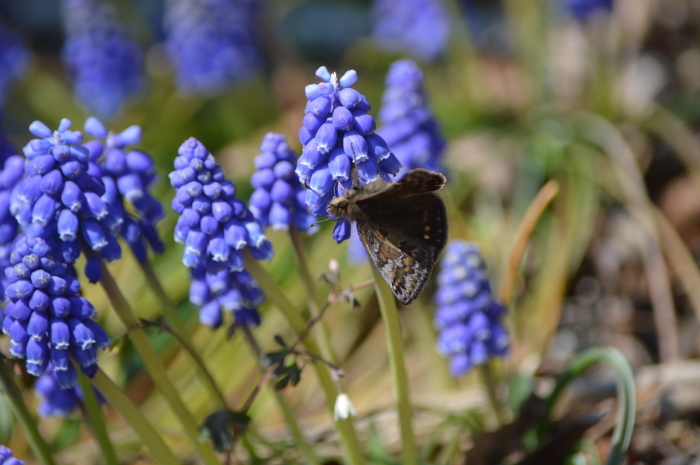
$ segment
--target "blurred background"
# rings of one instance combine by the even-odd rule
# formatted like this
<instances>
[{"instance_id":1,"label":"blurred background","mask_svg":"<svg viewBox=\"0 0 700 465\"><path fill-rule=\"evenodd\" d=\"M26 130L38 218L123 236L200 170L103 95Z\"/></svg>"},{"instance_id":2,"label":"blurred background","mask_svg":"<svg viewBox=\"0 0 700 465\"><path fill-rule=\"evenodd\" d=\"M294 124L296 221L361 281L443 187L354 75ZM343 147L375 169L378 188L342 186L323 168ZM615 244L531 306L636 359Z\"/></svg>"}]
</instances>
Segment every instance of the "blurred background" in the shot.
<instances>
[{"instance_id":1,"label":"blurred background","mask_svg":"<svg viewBox=\"0 0 700 465\"><path fill-rule=\"evenodd\" d=\"M497 365L501 395L517 417L521 402L533 393L545 393L573 355L592 346L613 345L626 354L637 374L638 417L628 463L691 464L700 460L700 267L700 6L697 0L274 0L4 1L0 1L0 80L3 144L21 149L32 137L26 128L36 119L53 128L66 117L80 130L87 116L98 116L114 132L135 124L143 128L142 148L155 158L161 178L153 191L168 206L174 194L166 179L180 143L194 135L213 153L246 201L252 192L250 178L263 136L271 130L286 135L293 149L300 153L299 131L306 103L304 86L318 81L314 71L321 65L340 75L353 68L360 78L354 87L369 99L375 119L382 104L387 70L396 59L411 58L422 68L429 105L446 144L442 160L451 239L467 239L480 245L494 289L500 286L524 214L544 184L555 179L560 191L535 225L514 281L505 322L510 338L509 354ZM435 351L439 332L433 327L435 279L415 303L401 309L417 434L428 463L460 463L480 433L496 427L476 370L454 378L445 359ZM324 318L339 362L346 374L342 385L358 410L360 432L375 463L389 463L399 444L384 336L373 288L358 291L359 311L337 302ZM193 331L193 340L233 406L242 403L259 378L257 361L241 337L201 325L188 298L188 272L181 262L182 247L171 239L177 216L167 207L168 215L158 228L167 245L165 254L152 257L156 271ZM100 366L119 382L175 448L187 455L189 447L128 342L122 341L100 359ZM582 436L605 457L614 416L612 374L598 369L575 384L558 417L574 418L585 410L605 415ZM283 391L321 453L336 455L330 419L310 370L298 386ZM317 234L303 238L313 274L328 270L330 257L339 261L343 287L372 279L369 264L348 255L349 241L337 246L326 223ZM95 463L95 442L77 417L41 419L40 430L56 450L58 463ZM160 350L183 397L199 419L205 417L215 405L194 375L191 363L169 336L153 331L148 334ZM268 452L269 463L299 463L295 453L285 448L287 431L268 391L254 403L252 443ZM131 255L109 266L139 317L155 319L160 309ZM288 235L269 230L277 255L266 266L299 308L305 301ZM107 410L111 436L125 461L138 459L141 443L116 412ZM292 334L274 306L265 303L256 333L265 349L274 349L274 334ZM94 303L110 336L117 341L124 332L100 287L84 284L85 295ZM0 443L10 444L18 456L31 457L25 439L6 414L0 412ZM25 376L28 403L39 403L31 392L32 377ZM481 456L469 463L490 463Z\"/></svg>"}]
</instances>

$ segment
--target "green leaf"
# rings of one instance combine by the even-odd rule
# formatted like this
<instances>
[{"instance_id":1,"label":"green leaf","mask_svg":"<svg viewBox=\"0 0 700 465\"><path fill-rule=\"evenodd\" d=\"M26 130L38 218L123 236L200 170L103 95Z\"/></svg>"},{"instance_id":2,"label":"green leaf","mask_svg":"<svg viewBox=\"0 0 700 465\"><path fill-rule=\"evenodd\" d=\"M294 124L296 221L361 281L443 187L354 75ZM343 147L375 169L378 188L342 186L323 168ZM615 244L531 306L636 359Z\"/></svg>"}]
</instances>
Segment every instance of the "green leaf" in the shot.
<instances>
[{"instance_id":1,"label":"green leaf","mask_svg":"<svg viewBox=\"0 0 700 465\"><path fill-rule=\"evenodd\" d=\"M531 377L520 375L522 374L517 374L510 380L508 392L508 403L513 414L517 416L522 402L529 397L533 390L534 382Z\"/></svg>"},{"instance_id":2,"label":"green leaf","mask_svg":"<svg viewBox=\"0 0 700 465\"><path fill-rule=\"evenodd\" d=\"M0 391L0 444L6 444L8 443L14 427L14 419L11 412L9 401L4 393ZM2 363L1 359L0 363Z\"/></svg>"},{"instance_id":3,"label":"green leaf","mask_svg":"<svg viewBox=\"0 0 700 465\"><path fill-rule=\"evenodd\" d=\"M283 337L279 334L275 334L274 339L277 344L284 348L287 348L286 342L284 341Z\"/></svg>"}]
</instances>

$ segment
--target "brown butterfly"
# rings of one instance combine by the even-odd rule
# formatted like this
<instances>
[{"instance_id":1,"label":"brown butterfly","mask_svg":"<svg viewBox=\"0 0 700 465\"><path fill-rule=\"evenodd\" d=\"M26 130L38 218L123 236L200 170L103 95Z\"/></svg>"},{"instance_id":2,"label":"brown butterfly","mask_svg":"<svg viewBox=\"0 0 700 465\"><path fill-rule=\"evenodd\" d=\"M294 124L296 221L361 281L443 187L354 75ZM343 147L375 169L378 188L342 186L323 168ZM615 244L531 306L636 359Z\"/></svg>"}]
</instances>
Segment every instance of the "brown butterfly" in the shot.
<instances>
[{"instance_id":1,"label":"brown butterfly","mask_svg":"<svg viewBox=\"0 0 700 465\"><path fill-rule=\"evenodd\" d=\"M347 218L356 222L360 239L377 269L390 286L394 294L402 304L408 305L417 297L427 282L434 266L446 244L448 228L445 204L436 192L447 182L443 175L423 169L414 169L395 183L379 180L366 185L358 184L345 191L343 196L333 199L327 207L328 212L334 219Z\"/></svg>"}]
</instances>

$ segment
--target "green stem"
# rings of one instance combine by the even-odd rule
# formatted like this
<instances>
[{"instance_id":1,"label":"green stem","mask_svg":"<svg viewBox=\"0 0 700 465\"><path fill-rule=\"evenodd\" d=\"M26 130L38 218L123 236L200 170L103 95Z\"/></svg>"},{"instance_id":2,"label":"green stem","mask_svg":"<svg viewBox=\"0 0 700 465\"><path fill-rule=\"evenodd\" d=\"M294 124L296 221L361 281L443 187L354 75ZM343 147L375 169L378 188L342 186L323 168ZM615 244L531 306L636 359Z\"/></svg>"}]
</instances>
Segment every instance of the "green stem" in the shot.
<instances>
[{"instance_id":1,"label":"green stem","mask_svg":"<svg viewBox=\"0 0 700 465\"><path fill-rule=\"evenodd\" d=\"M194 347L188 333L186 326L180 317L176 307L168 296L158 278L149 260L144 260L140 265L150 286L157 296L161 304L162 311L171 329L173 335L192 358L199 376L208 391L210 396L218 400L222 408L226 408L226 401L223 394L217 385L215 380L206 366L204 361Z\"/></svg>"},{"instance_id":2,"label":"green stem","mask_svg":"<svg viewBox=\"0 0 700 465\"><path fill-rule=\"evenodd\" d=\"M197 425L169 378L155 351L150 344L144 331L139 322L134 315L128 303L118 287L106 265L102 261L102 272L101 283L119 317L128 330L128 337L140 355L153 380L183 427L187 435L195 446L202 459L209 465L219 465L219 461L212 449L209 445L199 441Z\"/></svg>"},{"instance_id":3,"label":"green stem","mask_svg":"<svg viewBox=\"0 0 700 465\"><path fill-rule=\"evenodd\" d=\"M308 443L299 424L296 419L294 412L280 392L271 387L273 393L276 401L282 412L289 430L296 443L305 459L305 463L312 465L318 465L320 462L313 449ZM259 360L262 354L260 347L251 330L248 326L242 326L242 329L248 343Z\"/></svg>"},{"instance_id":4,"label":"green stem","mask_svg":"<svg viewBox=\"0 0 700 465\"><path fill-rule=\"evenodd\" d=\"M486 392L492 407L500 425L507 424L504 415L504 409L505 407L497 395L497 380L492 368L491 360L487 360L480 368L483 378Z\"/></svg>"},{"instance_id":5,"label":"green stem","mask_svg":"<svg viewBox=\"0 0 700 465\"><path fill-rule=\"evenodd\" d=\"M81 373L77 367L79 373L78 379L83 395L84 412L86 420L98 443L105 460L108 465L118 465L117 457L107 431L99 402L91 384L87 377Z\"/></svg>"},{"instance_id":6,"label":"green stem","mask_svg":"<svg viewBox=\"0 0 700 465\"><path fill-rule=\"evenodd\" d=\"M37 427L37 423L31 415L25 404L20 391L16 384L4 358L0 355L0 385L8 398L10 405L12 411L22 427L32 450L39 463L43 465L55 465L52 457L51 450L40 434Z\"/></svg>"},{"instance_id":7,"label":"green stem","mask_svg":"<svg viewBox=\"0 0 700 465\"><path fill-rule=\"evenodd\" d=\"M412 410L410 399L408 378L404 359L403 342L396 304L394 296L385 280L376 269L372 267L375 280L375 288L377 293L381 315L384 323L385 333L391 373L393 381L394 394L397 404L400 432L402 440L402 465L415 465L417 461L417 453L411 420L412 416Z\"/></svg>"},{"instance_id":8,"label":"green stem","mask_svg":"<svg viewBox=\"0 0 700 465\"><path fill-rule=\"evenodd\" d=\"M106 399L110 406L117 410L120 414L131 426L159 463L164 464L175 464L180 463L155 429L142 415L136 407L126 395L112 381L105 373L99 369L94 377L90 380L92 384Z\"/></svg>"},{"instance_id":9,"label":"green stem","mask_svg":"<svg viewBox=\"0 0 700 465\"><path fill-rule=\"evenodd\" d=\"M302 336L305 332L306 328L304 321L288 299L284 292L264 268L252 257L248 251L244 249L245 268L258 283L265 294L282 313L298 337ZM347 419L340 419L335 422L341 441L341 447L348 465L361 465L365 463L365 459L361 451L351 416ZM313 365L317 372L318 378L325 395L327 407L332 414L334 410L335 402L339 392L327 365L320 361L314 361ZM310 337L304 337L303 344L309 352L316 354L321 353L314 339Z\"/></svg>"},{"instance_id":10,"label":"green stem","mask_svg":"<svg viewBox=\"0 0 700 465\"><path fill-rule=\"evenodd\" d=\"M541 436L548 426L549 419L552 411L563 391L571 381L593 365L600 362L607 363L616 373L617 377L618 415L612 438L612 448L605 465L618 465L623 463L625 453L630 443L635 419L636 392L633 372L625 356L617 349L613 347L596 348L596 347L579 354L569 367L566 372L561 375L547 402L546 409L545 424L540 426L539 431Z\"/></svg>"},{"instance_id":11,"label":"green stem","mask_svg":"<svg viewBox=\"0 0 700 465\"><path fill-rule=\"evenodd\" d=\"M301 279L310 297L309 309L312 317L317 318L321 309L326 305L321 298L316 287L315 282L309 268L305 253L297 230L292 226L289 230L290 237L298 260L301 274ZM320 342L321 349L321 353L325 359L337 364L337 360L333 352L328 331L324 323L321 321L314 330Z\"/></svg>"}]
</instances>

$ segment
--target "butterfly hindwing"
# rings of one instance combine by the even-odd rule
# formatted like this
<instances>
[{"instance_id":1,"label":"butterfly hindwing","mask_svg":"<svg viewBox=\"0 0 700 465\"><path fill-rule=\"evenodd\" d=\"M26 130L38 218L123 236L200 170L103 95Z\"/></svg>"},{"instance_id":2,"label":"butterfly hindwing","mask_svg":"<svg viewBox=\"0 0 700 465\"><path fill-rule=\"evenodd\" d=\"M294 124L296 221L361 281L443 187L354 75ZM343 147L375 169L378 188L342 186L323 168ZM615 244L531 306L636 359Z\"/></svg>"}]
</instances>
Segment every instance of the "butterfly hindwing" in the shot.
<instances>
[{"instance_id":1,"label":"butterfly hindwing","mask_svg":"<svg viewBox=\"0 0 700 465\"><path fill-rule=\"evenodd\" d=\"M393 293L403 305L407 305L415 299L425 285L431 273L433 264L432 253L428 250L412 247L406 245L402 248L390 240L391 232L380 228L373 228L370 224L363 222L357 222L358 234L375 267L391 287Z\"/></svg>"}]
</instances>

